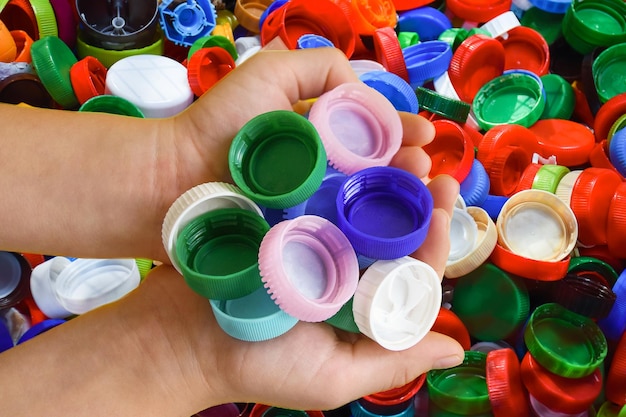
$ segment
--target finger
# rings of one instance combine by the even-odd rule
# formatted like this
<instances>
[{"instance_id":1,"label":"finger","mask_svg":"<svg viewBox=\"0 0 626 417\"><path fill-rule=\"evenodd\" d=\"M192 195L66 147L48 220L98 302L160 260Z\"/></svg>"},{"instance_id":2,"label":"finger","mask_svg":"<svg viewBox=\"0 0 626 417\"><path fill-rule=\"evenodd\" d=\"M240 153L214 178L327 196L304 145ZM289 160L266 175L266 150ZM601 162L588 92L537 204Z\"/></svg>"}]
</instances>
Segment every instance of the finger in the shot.
<instances>
[{"instance_id":1,"label":"finger","mask_svg":"<svg viewBox=\"0 0 626 417\"><path fill-rule=\"evenodd\" d=\"M276 36L264 46L263 45L262 50L287 50L288 48L287 46L282 39L278 36Z\"/></svg>"},{"instance_id":2,"label":"finger","mask_svg":"<svg viewBox=\"0 0 626 417\"><path fill-rule=\"evenodd\" d=\"M440 277L442 278L450 248L449 232L453 209L458 194L459 186L457 182L451 177L447 175L439 175L429 182L428 187L433 197L433 202L434 208L431 219L428 234L421 246L411 255L429 264L436 270Z\"/></svg>"},{"instance_id":3,"label":"finger","mask_svg":"<svg viewBox=\"0 0 626 417\"><path fill-rule=\"evenodd\" d=\"M402 386L412 381L424 373L436 368L447 368L460 364L464 357L464 350L453 338L434 332L429 332L418 344L404 351L396 352L387 350L371 340L363 338L353 345L345 348L350 350L348 354L352 355L351 366L347 367L344 365L341 372L336 373L338 380L335 386L353 390L353 392L341 393L352 399ZM329 363L329 369L335 369L346 360L340 354L332 358L332 362L337 361L337 366Z\"/></svg>"},{"instance_id":4,"label":"finger","mask_svg":"<svg viewBox=\"0 0 626 417\"><path fill-rule=\"evenodd\" d=\"M408 146L423 146L431 142L435 136L435 127L430 121L423 117L412 113L403 112L399 112L403 127L403 145Z\"/></svg>"},{"instance_id":5,"label":"finger","mask_svg":"<svg viewBox=\"0 0 626 417\"><path fill-rule=\"evenodd\" d=\"M431 167L431 159L421 147L417 146L403 146L394 156L391 161L390 165L407 171L413 174L419 178L425 178L429 174Z\"/></svg>"}]
</instances>

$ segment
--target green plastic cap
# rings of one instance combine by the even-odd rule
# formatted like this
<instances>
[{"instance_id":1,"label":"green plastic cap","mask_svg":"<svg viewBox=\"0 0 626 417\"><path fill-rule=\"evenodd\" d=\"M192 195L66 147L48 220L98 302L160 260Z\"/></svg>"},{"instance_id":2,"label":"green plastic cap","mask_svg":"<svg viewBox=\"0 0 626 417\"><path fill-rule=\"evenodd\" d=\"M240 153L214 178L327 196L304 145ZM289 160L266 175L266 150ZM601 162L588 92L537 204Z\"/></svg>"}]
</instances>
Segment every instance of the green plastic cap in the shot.
<instances>
[{"instance_id":1,"label":"green plastic cap","mask_svg":"<svg viewBox=\"0 0 626 417\"><path fill-rule=\"evenodd\" d=\"M571 171L567 166L546 164L541 166L535 175L531 188L545 191L555 194L558 184L565 175Z\"/></svg>"},{"instance_id":2,"label":"green plastic cap","mask_svg":"<svg viewBox=\"0 0 626 417\"><path fill-rule=\"evenodd\" d=\"M415 91L420 108L439 115L451 120L461 123L466 123L470 110L470 105L467 103L460 100L456 100L442 95L430 89L422 87L418 87Z\"/></svg>"},{"instance_id":3,"label":"green plastic cap","mask_svg":"<svg viewBox=\"0 0 626 417\"><path fill-rule=\"evenodd\" d=\"M238 59L238 54L235 46L229 39L224 36L218 35L208 35L210 36L199 37L190 47L188 53L187 59L189 60L193 54L202 48L215 47L215 46L220 47L228 51L234 60Z\"/></svg>"},{"instance_id":4,"label":"green plastic cap","mask_svg":"<svg viewBox=\"0 0 626 417\"><path fill-rule=\"evenodd\" d=\"M427 389L432 402L445 411L462 415L473 415L487 412L491 409L488 393L488 389L486 381L486 353L478 351L466 351L463 363L453 368L437 370L432 370L427 373Z\"/></svg>"},{"instance_id":5,"label":"green plastic cap","mask_svg":"<svg viewBox=\"0 0 626 417\"><path fill-rule=\"evenodd\" d=\"M263 285L258 266L258 253L261 241L270 227L263 217L248 210L236 208L226 208L211 211L201 214L186 225L180 233L176 242L176 253L185 282L197 293L209 299L216 300L235 299L248 295Z\"/></svg>"},{"instance_id":6,"label":"green plastic cap","mask_svg":"<svg viewBox=\"0 0 626 417\"><path fill-rule=\"evenodd\" d=\"M79 111L84 112L100 112L134 117L141 118L145 117L142 111L133 103L122 97L110 95L98 95L89 99L79 107Z\"/></svg>"},{"instance_id":7,"label":"green plastic cap","mask_svg":"<svg viewBox=\"0 0 626 417\"><path fill-rule=\"evenodd\" d=\"M587 0L583 1L572 1L566 13L562 23L563 36L569 45L583 55L590 53L598 46L611 46L619 43L626 42L626 4L621 0Z\"/></svg>"},{"instance_id":8,"label":"green plastic cap","mask_svg":"<svg viewBox=\"0 0 626 417\"><path fill-rule=\"evenodd\" d=\"M232 141L229 153L229 168L235 184L252 200L265 207L282 209L292 207L305 201L319 188L325 175L327 160L325 149L316 128L304 117L292 111L278 110L265 113L255 117L245 124Z\"/></svg>"},{"instance_id":9,"label":"green plastic cap","mask_svg":"<svg viewBox=\"0 0 626 417\"><path fill-rule=\"evenodd\" d=\"M408 32L404 31L406 32L398 32L397 36L400 46L402 49L412 45L414 45L420 42L419 35L417 32Z\"/></svg>"},{"instance_id":10,"label":"green plastic cap","mask_svg":"<svg viewBox=\"0 0 626 417\"><path fill-rule=\"evenodd\" d=\"M557 74L545 74L541 79L546 96L546 104L540 119L562 119L569 120L574 112L576 97L572 86L561 76Z\"/></svg>"},{"instance_id":11,"label":"green plastic cap","mask_svg":"<svg viewBox=\"0 0 626 417\"><path fill-rule=\"evenodd\" d=\"M562 36L562 23L564 16L563 14L559 14L547 12L536 7L532 7L523 14L521 21L522 25L533 29L540 33L545 39L547 44L551 45Z\"/></svg>"},{"instance_id":12,"label":"green plastic cap","mask_svg":"<svg viewBox=\"0 0 626 417\"><path fill-rule=\"evenodd\" d=\"M614 45L601 52L592 64L592 73L597 94L601 102L604 103L610 99L622 93L626 92L626 43Z\"/></svg>"},{"instance_id":13,"label":"green plastic cap","mask_svg":"<svg viewBox=\"0 0 626 417\"><path fill-rule=\"evenodd\" d=\"M601 330L594 321L587 317L575 313L556 303L549 303L538 306L531 316L524 332L524 340L529 352L538 363L554 374L569 378L582 378L592 373L601 365L607 354L607 341Z\"/></svg>"},{"instance_id":14,"label":"green plastic cap","mask_svg":"<svg viewBox=\"0 0 626 417\"><path fill-rule=\"evenodd\" d=\"M459 278L455 286L452 304L452 310L459 317L473 337L482 341L496 341L504 339L511 335L527 319L529 312L529 300L528 293L524 284L520 279L507 273L491 263L485 263L472 272Z\"/></svg>"}]
</instances>

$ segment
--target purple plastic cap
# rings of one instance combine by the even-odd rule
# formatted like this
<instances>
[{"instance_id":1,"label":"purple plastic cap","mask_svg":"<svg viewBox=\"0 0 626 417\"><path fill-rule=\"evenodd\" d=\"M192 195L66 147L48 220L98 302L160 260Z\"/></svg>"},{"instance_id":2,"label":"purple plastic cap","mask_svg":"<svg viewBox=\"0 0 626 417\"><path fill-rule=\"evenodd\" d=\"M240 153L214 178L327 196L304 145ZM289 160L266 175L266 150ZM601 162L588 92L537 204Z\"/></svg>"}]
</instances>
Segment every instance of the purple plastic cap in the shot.
<instances>
[{"instance_id":1,"label":"purple plastic cap","mask_svg":"<svg viewBox=\"0 0 626 417\"><path fill-rule=\"evenodd\" d=\"M345 181L340 189L336 199L338 215L337 224L351 242L356 252L372 259L394 259L411 254L422 244L427 234L433 209L433 200L429 190L419 178L403 170L392 167L375 167L365 169L354 174Z\"/></svg>"}]
</instances>

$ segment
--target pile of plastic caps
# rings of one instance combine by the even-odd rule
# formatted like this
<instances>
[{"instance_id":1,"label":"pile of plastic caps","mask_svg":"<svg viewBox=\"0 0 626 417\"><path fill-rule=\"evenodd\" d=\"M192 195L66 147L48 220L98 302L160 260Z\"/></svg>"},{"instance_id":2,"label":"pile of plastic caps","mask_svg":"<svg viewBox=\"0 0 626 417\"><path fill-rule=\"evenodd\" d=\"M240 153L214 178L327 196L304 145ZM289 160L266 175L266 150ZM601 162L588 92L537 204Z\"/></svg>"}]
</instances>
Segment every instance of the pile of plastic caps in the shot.
<instances>
[{"instance_id":1,"label":"pile of plastic caps","mask_svg":"<svg viewBox=\"0 0 626 417\"><path fill-rule=\"evenodd\" d=\"M413 347L430 329L453 337L465 348L465 362L454 368L430 371L405 386L364 397L333 411L284 410L261 404L226 404L203 411L197 416L514 416L603 417L626 416L626 29L626 4L621 0L373 0L241 0L225 2L161 0L0 0L0 102L68 110L106 112L138 117L175 116L276 36L290 49L336 47L345 53L362 82L342 85L315 99L306 113L280 111L263 114L249 121L233 140L228 161L234 183L202 183L178 197L163 222L163 242L173 264L193 290L209 299L221 329L237 339L259 342L284 334L299 321L325 322L344 331L361 333L393 351ZM142 259L76 259L0 251L0 269L13 271L0 286L0 352L91 310L114 301L136 288L153 263ZM451 224L451 248L442 283L433 268L409 256L423 243L434 203L424 183L407 172L388 166L403 139L398 110L422 115L436 126L435 140L423 148L433 161L429 177L448 173L461 184Z\"/></svg>"}]
</instances>

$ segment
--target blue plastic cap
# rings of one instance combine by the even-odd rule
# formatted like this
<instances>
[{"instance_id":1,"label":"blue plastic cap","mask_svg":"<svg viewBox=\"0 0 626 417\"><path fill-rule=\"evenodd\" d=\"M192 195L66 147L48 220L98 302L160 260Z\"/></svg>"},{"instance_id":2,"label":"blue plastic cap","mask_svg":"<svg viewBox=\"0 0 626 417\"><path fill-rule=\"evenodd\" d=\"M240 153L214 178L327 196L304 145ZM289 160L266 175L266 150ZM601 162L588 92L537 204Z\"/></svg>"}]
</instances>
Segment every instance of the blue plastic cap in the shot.
<instances>
[{"instance_id":1,"label":"blue plastic cap","mask_svg":"<svg viewBox=\"0 0 626 417\"><path fill-rule=\"evenodd\" d=\"M598 321L598 325L603 332L607 339L614 340L619 340L626 329L626 270L621 272L621 273L612 289L616 296L615 302L608 316Z\"/></svg>"},{"instance_id":2,"label":"blue plastic cap","mask_svg":"<svg viewBox=\"0 0 626 417\"><path fill-rule=\"evenodd\" d=\"M308 199L304 202L298 205L285 210L285 219L292 219L301 215L314 215L325 218L337 226L337 207L335 202L339 191L343 183L348 177L347 175L329 166L328 166L322 183L316 192Z\"/></svg>"},{"instance_id":3,"label":"blue plastic cap","mask_svg":"<svg viewBox=\"0 0 626 417\"><path fill-rule=\"evenodd\" d=\"M424 42L406 47L402 51L409 77L410 84L412 88L416 88L422 85L427 81L434 79L444 74L447 70L450 64L453 54L451 46L445 41L434 40Z\"/></svg>"},{"instance_id":4,"label":"blue plastic cap","mask_svg":"<svg viewBox=\"0 0 626 417\"><path fill-rule=\"evenodd\" d=\"M166 37L177 45L191 46L198 38L209 35L212 32L216 25L217 14L213 5L209 0L188 0L182 3L178 3L173 0L163 0L159 6L159 11L160 23Z\"/></svg>"},{"instance_id":5,"label":"blue plastic cap","mask_svg":"<svg viewBox=\"0 0 626 417\"><path fill-rule=\"evenodd\" d=\"M348 177L339 190L336 201L338 214L337 225L348 238L356 252L372 259L383 260L395 259L409 255L421 246L427 234L433 210L433 200L429 190L420 179L408 172L397 168L384 166L367 168Z\"/></svg>"},{"instance_id":6,"label":"blue plastic cap","mask_svg":"<svg viewBox=\"0 0 626 417\"><path fill-rule=\"evenodd\" d=\"M363 74L359 77L362 82L378 91L389 100L396 110L417 114L419 110L419 105L417 97L412 87L403 79L399 76L391 72L385 71L370 71Z\"/></svg>"},{"instance_id":7,"label":"blue plastic cap","mask_svg":"<svg viewBox=\"0 0 626 417\"><path fill-rule=\"evenodd\" d=\"M493 195L488 194L484 201L479 206L484 209L492 220L496 221L501 210L503 206L508 199L509 198L505 196L501 196Z\"/></svg>"},{"instance_id":8,"label":"blue plastic cap","mask_svg":"<svg viewBox=\"0 0 626 417\"><path fill-rule=\"evenodd\" d=\"M425 41L436 40L446 30L452 28L452 24L449 18L443 13L435 8L426 6L410 10L399 14L396 28L398 32L414 32L418 33L420 41Z\"/></svg>"},{"instance_id":9,"label":"blue plastic cap","mask_svg":"<svg viewBox=\"0 0 626 417\"><path fill-rule=\"evenodd\" d=\"M565 14L572 2L572 0L530 0L530 3L535 7L546 12L557 14Z\"/></svg>"},{"instance_id":10,"label":"blue plastic cap","mask_svg":"<svg viewBox=\"0 0 626 417\"><path fill-rule=\"evenodd\" d=\"M275 0L264 10L259 19L259 28L262 29L264 22L269 15L271 13L279 8L288 2L290 0Z\"/></svg>"},{"instance_id":11,"label":"blue plastic cap","mask_svg":"<svg viewBox=\"0 0 626 417\"><path fill-rule=\"evenodd\" d=\"M3 320L0 320L0 353L9 349L13 347L14 346L12 338L10 333L6 325Z\"/></svg>"},{"instance_id":12,"label":"blue plastic cap","mask_svg":"<svg viewBox=\"0 0 626 417\"><path fill-rule=\"evenodd\" d=\"M24 342L33 338L38 335L43 333L57 326L66 322L66 320L62 319L48 319L40 322L36 324L27 330L20 338L17 343L18 345Z\"/></svg>"},{"instance_id":13,"label":"blue plastic cap","mask_svg":"<svg viewBox=\"0 0 626 417\"><path fill-rule=\"evenodd\" d=\"M490 179L482 163L478 159L474 159L471 169L468 175L460 184L460 194L467 206L481 206L487 198L490 187Z\"/></svg>"},{"instance_id":14,"label":"blue plastic cap","mask_svg":"<svg viewBox=\"0 0 626 417\"><path fill-rule=\"evenodd\" d=\"M315 34L303 34L297 41L297 49L317 48L322 47L334 47L334 44L328 39L323 36Z\"/></svg>"},{"instance_id":15,"label":"blue plastic cap","mask_svg":"<svg viewBox=\"0 0 626 417\"><path fill-rule=\"evenodd\" d=\"M626 176L626 127L615 132L609 143L609 158L612 164L615 168L622 176Z\"/></svg>"}]
</instances>

